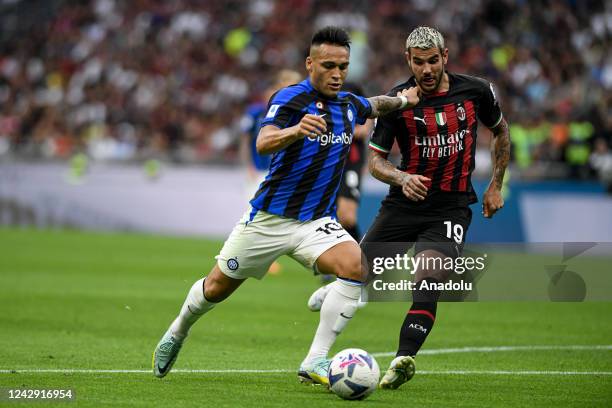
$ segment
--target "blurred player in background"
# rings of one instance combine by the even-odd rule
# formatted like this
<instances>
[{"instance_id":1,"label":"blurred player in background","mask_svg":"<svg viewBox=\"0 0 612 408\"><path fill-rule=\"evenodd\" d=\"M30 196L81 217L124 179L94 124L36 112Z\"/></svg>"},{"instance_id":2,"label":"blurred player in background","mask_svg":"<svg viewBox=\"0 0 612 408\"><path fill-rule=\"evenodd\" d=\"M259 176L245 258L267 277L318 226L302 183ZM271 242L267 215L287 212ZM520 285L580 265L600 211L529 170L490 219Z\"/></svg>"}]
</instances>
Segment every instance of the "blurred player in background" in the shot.
<instances>
[{"instance_id":1,"label":"blurred player in background","mask_svg":"<svg viewBox=\"0 0 612 408\"><path fill-rule=\"evenodd\" d=\"M365 274L359 245L334 219L336 195L356 124L363 124L369 118L416 105L419 100L417 87L400 91L397 96L378 96L366 99L341 90L349 66L350 38L344 30L334 27L327 27L318 31L311 40L310 53L306 60L308 79L279 91L271 99L257 139L257 149L260 154L273 154L269 173L250 203L252 207L237 224L216 258L217 262L207 277L196 281L190 290L179 313L159 342L153 355L153 371L158 378L167 375L174 363L191 326L203 315L229 296L249 277L263 278L272 262L282 255L288 255L308 268L337 276L322 305L319 324L309 351L297 372L301 381L329 384L327 376L330 362L327 355L338 334L342 331L355 312Z\"/></svg>"},{"instance_id":2,"label":"blurred player in background","mask_svg":"<svg viewBox=\"0 0 612 408\"><path fill-rule=\"evenodd\" d=\"M510 158L510 143L508 126L504 118L492 84L481 78L447 72L448 50L439 31L428 27L417 27L407 38L405 55L413 76L406 82L391 90L389 94L409 86L418 86L422 94L420 102L414 107L379 119L369 145L372 151L369 160L369 169L373 176L391 186L377 216L361 242L415 242L415 255L430 258L457 257L461 254L472 215L469 205L478 201L470 181L474 165L478 120L492 131L492 152L493 176L483 198L482 208L484 217L491 218L504 204L501 191L505 171ZM414 358L434 325L439 290L413 292L413 303L401 327L398 351L387 372L381 380L380 387L395 389L412 377L415 371ZM451 272L436 269L417 268L414 280L418 288L422 282L436 283L445 281ZM387 158L395 140L399 144L402 159L397 169Z\"/></svg>"},{"instance_id":3,"label":"blurred player in background","mask_svg":"<svg viewBox=\"0 0 612 408\"><path fill-rule=\"evenodd\" d=\"M291 70L281 70L276 76L273 83L266 90L263 95L263 100L252 104L248 107L241 121L241 127L244 133L240 143L240 153L242 161L245 165L246 169L246 185L245 192L247 201L253 197L260 185L264 180L268 172L271 159L271 155L262 155L257 152L256 145L257 137L263 120L267 111L266 107L268 102L274 93L281 89L291 85L296 84L302 80L302 75L295 71ZM276 261L270 266L269 273L273 274L278 274L281 270L281 265Z\"/></svg>"},{"instance_id":4,"label":"blurred player in background","mask_svg":"<svg viewBox=\"0 0 612 408\"><path fill-rule=\"evenodd\" d=\"M373 120L368 120L365 124L356 126L351 146L344 170L337 201L337 214L338 220L347 232L358 242L361 240L357 217L361 193L361 185L362 175L365 163L365 147L369 136L373 127ZM359 96L365 96L361 87L353 83L348 83L344 85L344 90Z\"/></svg>"}]
</instances>

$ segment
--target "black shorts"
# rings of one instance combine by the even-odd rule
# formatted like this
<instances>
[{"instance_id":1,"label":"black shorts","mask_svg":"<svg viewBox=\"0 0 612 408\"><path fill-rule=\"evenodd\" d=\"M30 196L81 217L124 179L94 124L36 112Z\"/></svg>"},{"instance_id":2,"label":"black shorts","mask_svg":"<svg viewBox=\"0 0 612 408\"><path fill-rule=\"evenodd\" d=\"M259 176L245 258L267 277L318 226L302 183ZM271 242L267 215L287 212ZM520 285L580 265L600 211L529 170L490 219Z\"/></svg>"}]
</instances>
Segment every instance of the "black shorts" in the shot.
<instances>
[{"instance_id":1,"label":"black shorts","mask_svg":"<svg viewBox=\"0 0 612 408\"><path fill-rule=\"evenodd\" d=\"M354 200L354 201L359 202L360 198L361 188L361 175L362 167L360 162L358 166L351 165L347 165L343 173L342 178L338 192L338 197L342 197Z\"/></svg>"},{"instance_id":2,"label":"black shorts","mask_svg":"<svg viewBox=\"0 0 612 408\"><path fill-rule=\"evenodd\" d=\"M373 223L363 238L361 243L392 242L415 243L415 255L425 250L435 250L453 258L461 255L465 241L466 234L472 218L472 210L467 206L449 207L424 211L412 211L400 208L383 205Z\"/></svg>"}]
</instances>

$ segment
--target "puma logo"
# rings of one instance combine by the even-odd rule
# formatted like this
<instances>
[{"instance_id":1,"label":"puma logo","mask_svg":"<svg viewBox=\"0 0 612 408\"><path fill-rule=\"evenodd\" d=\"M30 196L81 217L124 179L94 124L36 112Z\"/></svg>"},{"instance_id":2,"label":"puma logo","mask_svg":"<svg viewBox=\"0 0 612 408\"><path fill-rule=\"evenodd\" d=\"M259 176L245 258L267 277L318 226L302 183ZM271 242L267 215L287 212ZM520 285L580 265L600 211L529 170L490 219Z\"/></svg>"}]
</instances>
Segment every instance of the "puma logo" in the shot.
<instances>
[{"instance_id":1,"label":"puma logo","mask_svg":"<svg viewBox=\"0 0 612 408\"><path fill-rule=\"evenodd\" d=\"M424 118L422 118L414 116L414 119L420 121L424 124L426 124L426 122Z\"/></svg>"}]
</instances>

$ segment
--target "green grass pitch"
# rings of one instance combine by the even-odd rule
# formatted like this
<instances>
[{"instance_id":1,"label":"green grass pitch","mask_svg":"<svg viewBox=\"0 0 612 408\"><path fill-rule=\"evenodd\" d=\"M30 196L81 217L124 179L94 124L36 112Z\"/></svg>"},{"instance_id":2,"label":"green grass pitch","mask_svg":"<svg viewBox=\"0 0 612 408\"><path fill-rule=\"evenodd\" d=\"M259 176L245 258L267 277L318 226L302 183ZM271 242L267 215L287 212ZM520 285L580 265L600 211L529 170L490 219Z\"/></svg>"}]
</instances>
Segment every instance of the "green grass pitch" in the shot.
<instances>
[{"instance_id":1,"label":"green grass pitch","mask_svg":"<svg viewBox=\"0 0 612 408\"><path fill-rule=\"evenodd\" d=\"M229 370L225 372L174 372L160 381L150 371L152 350L178 310L191 283L208 272L222 242L130 234L104 234L64 231L43 231L0 228L0 388L75 389L75 403L31 403L35 406L225 407L236 406L321 407L360 404L369 407L572 407L612 407L612 303L441 303L436 325L417 361L416 377L397 391L378 390L364 402L344 402L321 387L301 385L297 380L295 371L308 348L319 317L305 308L306 299L319 284L313 275L288 258L282 258L283 272L260 281L249 280L229 299L203 318L193 329L176 364L175 370ZM400 303L374 303L361 310L335 344L333 352L349 347L361 347L372 353L387 353L395 350L399 327L409 305ZM439 353L440 348L527 346L524 350L455 352ZM385 369L392 357L379 354L380 369ZM277 370L281 372L249 373L236 371L245 370ZM147 372L105 372L101 370L143 370ZM61 371L72 369L93 370L87 373ZM8 402L0 402L1 406L27 406ZM587 346L582 349L565 348L574 345ZM39 372L35 370L59 370L55 372ZM533 351L530 346L545 346Z\"/></svg>"}]
</instances>

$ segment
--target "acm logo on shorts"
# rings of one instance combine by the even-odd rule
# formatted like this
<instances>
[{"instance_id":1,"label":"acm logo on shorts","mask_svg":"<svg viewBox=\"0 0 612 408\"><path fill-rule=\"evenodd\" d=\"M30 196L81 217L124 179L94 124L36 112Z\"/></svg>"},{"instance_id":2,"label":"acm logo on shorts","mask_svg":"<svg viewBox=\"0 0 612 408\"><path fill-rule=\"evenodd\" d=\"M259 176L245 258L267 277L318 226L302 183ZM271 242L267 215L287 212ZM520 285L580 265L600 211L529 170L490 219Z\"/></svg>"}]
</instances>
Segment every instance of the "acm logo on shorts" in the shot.
<instances>
[{"instance_id":1,"label":"acm logo on shorts","mask_svg":"<svg viewBox=\"0 0 612 408\"><path fill-rule=\"evenodd\" d=\"M229 258L227 262L227 266L230 270L234 271L238 269L239 268L239 264L237 259L235 258Z\"/></svg>"}]
</instances>

